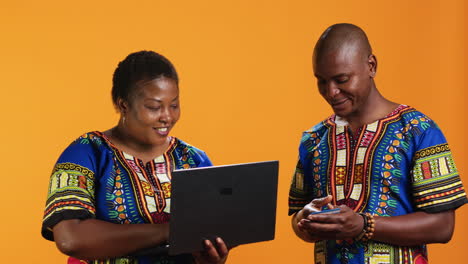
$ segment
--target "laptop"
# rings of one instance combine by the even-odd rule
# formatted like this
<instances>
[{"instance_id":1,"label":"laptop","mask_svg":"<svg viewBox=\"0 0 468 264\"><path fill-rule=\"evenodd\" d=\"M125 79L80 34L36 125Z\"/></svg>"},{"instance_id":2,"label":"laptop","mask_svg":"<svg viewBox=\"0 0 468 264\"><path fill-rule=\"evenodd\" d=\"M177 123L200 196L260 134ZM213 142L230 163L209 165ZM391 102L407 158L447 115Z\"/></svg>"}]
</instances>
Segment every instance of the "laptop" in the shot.
<instances>
[{"instance_id":1,"label":"laptop","mask_svg":"<svg viewBox=\"0 0 468 264\"><path fill-rule=\"evenodd\" d=\"M172 173L171 213L168 249L170 255L176 255L184 253L190 253L204 250L203 240L209 239L213 242L216 237L221 237L228 247L249 243L272 240L275 236L278 173L279 161L266 161L260 162L177 170Z\"/></svg>"}]
</instances>

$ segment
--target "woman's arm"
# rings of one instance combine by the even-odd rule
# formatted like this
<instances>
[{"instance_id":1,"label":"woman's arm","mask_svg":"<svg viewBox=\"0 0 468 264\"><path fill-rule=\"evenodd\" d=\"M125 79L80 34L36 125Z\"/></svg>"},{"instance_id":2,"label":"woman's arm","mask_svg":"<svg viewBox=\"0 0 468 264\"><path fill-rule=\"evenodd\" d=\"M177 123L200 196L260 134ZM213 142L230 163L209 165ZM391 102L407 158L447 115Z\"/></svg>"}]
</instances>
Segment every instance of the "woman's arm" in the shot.
<instances>
[{"instance_id":1,"label":"woman's arm","mask_svg":"<svg viewBox=\"0 0 468 264\"><path fill-rule=\"evenodd\" d=\"M116 224L94 219L80 220L76 219L61 221L53 227L54 239L59 250L66 255L81 259L91 260L112 258L124 256L145 249L158 246L168 240L169 228L169 224ZM214 246L209 240L205 240L205 251L194 253L195 260L199 263L225 263L229 250L221 238L217 238Z\"/></svg>"},{"instance_id":2,"label":"woman's arm","mask_svg":"<svg viewBox=\"0 0 468 264\"><path fill-rule=\"evenodd\" d=\"M64 220L60 222L53 227L54 239L59 250L65 254L80 259L85 259L90 260L112 258L128 255L139 250L147 248L154 247L163 243L168 240L169 224L116 224L94 219L86 219L84 220L72 219L70 220Z\"/></svg>"}]
</instances>

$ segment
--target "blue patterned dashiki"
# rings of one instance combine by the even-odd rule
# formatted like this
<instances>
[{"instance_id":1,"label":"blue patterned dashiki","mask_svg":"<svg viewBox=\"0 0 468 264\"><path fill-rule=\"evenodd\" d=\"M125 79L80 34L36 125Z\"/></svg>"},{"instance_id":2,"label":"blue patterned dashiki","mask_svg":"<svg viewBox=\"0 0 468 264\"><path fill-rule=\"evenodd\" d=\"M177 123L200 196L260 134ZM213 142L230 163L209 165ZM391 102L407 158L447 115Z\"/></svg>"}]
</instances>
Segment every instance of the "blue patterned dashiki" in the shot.
<instances>
[{"instance_id":1,"label":"blue patterned dashiki","mask_svg":"<svg viewBox=\"0 0 468 264\"><path fill-rule=\"evenodd\" d=\"M81 136L76 140L62 153L53 170L50 180L47 199L42 228L42 236L49 240L53 240L53 234L51 228L61 220L94 218L113 223L122 224L157 223L167 223L170 218L171 172L176 169L184 169L197 167L212 166L211 162L204 152L176 138L172 138L169 148L164 154L145 164L140 160L116 148L102 132L91 132ZM192 255L184 255L173 257L164 255L156 257L140 257L136 258L128 257L95 261L80 261L73 258L69 258L69 263L81 263L96 264L100 263L113 264L125 263L129 264L184 263L192 263Z\"/></svg>"},{"instance_id":2,"label":"blue patterned dashiki","mask_svg":"<svg viewBox=\"0 0 468 264\"><path fill-rule=\"evenodd\" d=\"M417 211L432 213L455 209L467 202L466 194L444 135L434 121L412 107L401 105L385 118L364 126L353 136L345 121L334 115L304 133L299 148L299 159L290 189L289 204L289 215L297 212L313 199L325 196L329 194L333 195L335 205L346 205L357 212L366 212L380 216L395 216L407 214ZM403 247L372 241L365 243L352 241L329 240L315 242L315 264L360 263L405 263L412 264L427 263L427 253L425 245L413 247Z\"/></svg>"}]
</instances>

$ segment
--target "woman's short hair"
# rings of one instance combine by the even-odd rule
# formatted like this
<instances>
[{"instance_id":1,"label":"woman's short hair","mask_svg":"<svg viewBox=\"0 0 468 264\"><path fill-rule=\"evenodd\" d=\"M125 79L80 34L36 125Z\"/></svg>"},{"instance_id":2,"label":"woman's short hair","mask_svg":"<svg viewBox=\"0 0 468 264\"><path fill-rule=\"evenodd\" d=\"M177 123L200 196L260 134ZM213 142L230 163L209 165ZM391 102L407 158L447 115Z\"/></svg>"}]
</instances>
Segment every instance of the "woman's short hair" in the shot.
<instances>
[{"instance_id":1,"label":"woman's short hair","mask_svg":"<svg viewBox=\"0 0 468 264\"><path fill-rule=\"evenodd\" d=\"M121 98L128 102L131 94L134 90L136 83L143 80L150 80L161 77L169 78L173 80L178 84L178 76L175 68L169 60L163 56L153 51L148 51L144 50L129 54L124 60L119 63L113 75L112 98L113 102L117 107L117 100Z\"/></svg>"}]
</instances>

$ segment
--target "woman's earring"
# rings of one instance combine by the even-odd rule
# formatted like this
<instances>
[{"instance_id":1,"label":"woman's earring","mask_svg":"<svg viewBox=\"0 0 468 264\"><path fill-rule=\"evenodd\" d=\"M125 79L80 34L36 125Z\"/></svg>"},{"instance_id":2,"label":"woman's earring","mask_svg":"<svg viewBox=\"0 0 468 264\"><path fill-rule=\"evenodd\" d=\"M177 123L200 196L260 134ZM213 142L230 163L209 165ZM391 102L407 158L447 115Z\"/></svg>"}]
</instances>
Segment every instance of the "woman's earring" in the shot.
<instances>
[{"instance_id":1,"label":"woman's earring","mask_svg":"<svg viewBox=\"0 0 468 264\"><path fill-rule=\"evenodd\" d=\"M124 115L122 118L122 124L125 125L125 124L126 119Z\"/></svg>"}]
</instances>

